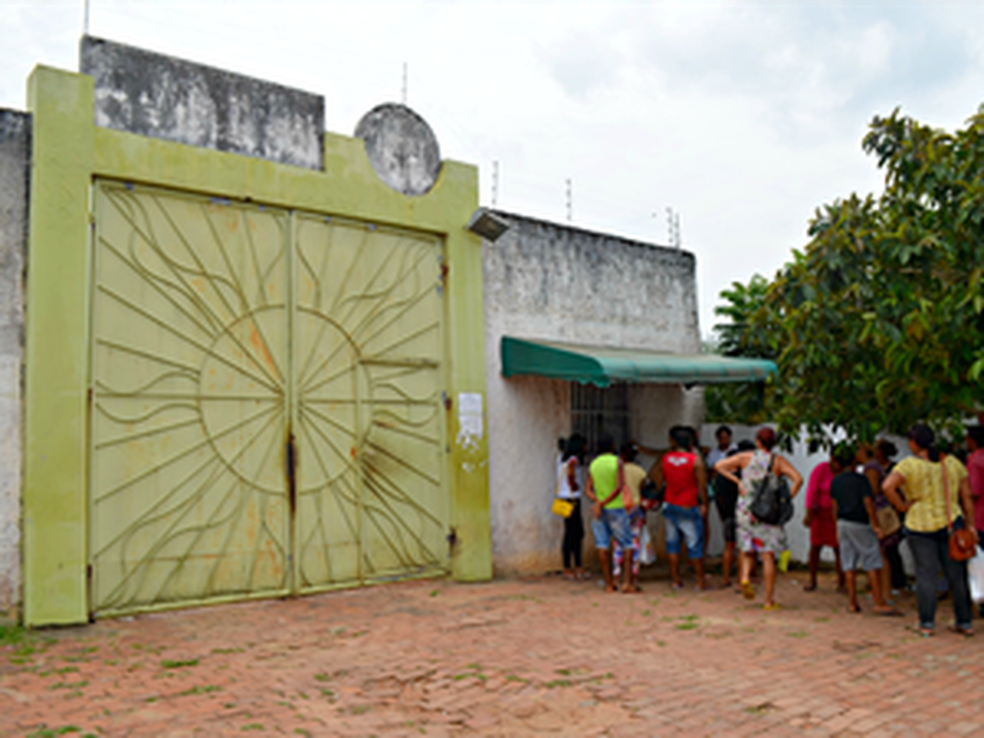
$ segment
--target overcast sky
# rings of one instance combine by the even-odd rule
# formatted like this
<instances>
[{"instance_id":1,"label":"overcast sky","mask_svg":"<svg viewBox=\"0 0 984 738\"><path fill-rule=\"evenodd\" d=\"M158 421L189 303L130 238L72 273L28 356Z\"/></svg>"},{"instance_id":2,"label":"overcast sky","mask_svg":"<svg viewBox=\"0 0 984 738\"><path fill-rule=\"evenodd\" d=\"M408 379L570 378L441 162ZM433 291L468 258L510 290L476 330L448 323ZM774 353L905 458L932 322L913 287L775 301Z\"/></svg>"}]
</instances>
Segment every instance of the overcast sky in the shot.
<instances>
[{"instance_id":1,"label":"overcast sky","mask_svg":"<svg viewBox=\"0 0 984 738\"><path fill-rule=\"evenodd\" d=\"M697 255L702 334L710 334L719 292L734 280L746 281L756 271L770 277L805 240L805 228L815 208L836 198L880 189L881 176L859 146L870 118L901 106L904 112L941 128L959 127L984 101L984 5L980 2L482 2L467 0L436 2L253 2L249 0L90 0L89 33L323 94L327 129L351 135L361 115L380 102L401 100L404 62L409 68L407 103L429 120L444 156L480 165L482 204L492 204L492 161L501 163L497 207L562 222L566 219L565 180L573 181L573 225L667 244L666 206L679 211L683 246ZM77 44L83 28L84 0L0 0L0 107L25 108L25 79L36 63L77 70Z\"/></svg>"}]
</instances>

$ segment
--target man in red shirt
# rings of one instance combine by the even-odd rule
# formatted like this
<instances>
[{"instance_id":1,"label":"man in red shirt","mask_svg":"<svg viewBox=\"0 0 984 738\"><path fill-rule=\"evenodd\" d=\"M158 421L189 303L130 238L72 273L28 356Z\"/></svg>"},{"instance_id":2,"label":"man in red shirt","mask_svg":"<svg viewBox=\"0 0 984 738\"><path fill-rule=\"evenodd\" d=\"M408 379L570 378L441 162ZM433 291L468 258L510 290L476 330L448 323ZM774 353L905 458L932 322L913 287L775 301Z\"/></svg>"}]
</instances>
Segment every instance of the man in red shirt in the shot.
<instances>
[{"instance_id":1,"label":"man in red shirt","mask_svg":"<svg viewBox=\"0 0 984 738\"><path fill-rule=\"evenodd\" d=\"M688 556L696 572L698 589L706 589L703 552L704 546L704 531L703 518L707 512L706 469L700 455L689 451L692 444L690 431L679 425L670 430L671 450L663 456L660 467L666 487L662 512L666 526L666 544L672 582L675 589L682 588L679 567L681 544L685 539Z\"/></svg>"}]
</instances>

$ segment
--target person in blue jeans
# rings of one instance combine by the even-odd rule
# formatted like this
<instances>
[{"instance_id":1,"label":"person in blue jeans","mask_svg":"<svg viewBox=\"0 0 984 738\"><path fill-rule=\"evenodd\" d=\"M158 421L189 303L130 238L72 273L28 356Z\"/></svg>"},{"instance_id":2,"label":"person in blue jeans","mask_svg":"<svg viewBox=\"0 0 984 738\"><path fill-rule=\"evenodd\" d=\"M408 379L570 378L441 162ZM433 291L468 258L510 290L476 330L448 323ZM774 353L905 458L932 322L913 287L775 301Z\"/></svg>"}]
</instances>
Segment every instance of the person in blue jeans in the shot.
<instances>
[{"instance_id":1,"label":"person in blue jeans","mask_svg":"<svg viewBox=\"0 0 984 738\"><path fill-rule=\"evenodd\" d=\"M592 503L592 530L606 586L606 592L616 592L611 565L612 558L610 550L612 541L616 541L625 553L623 568L624 579L622 591L626 593L638 592L639 588L631 581L633 535L626 505L632 506L632 498L623 499L624 475L621 461L615 454L614 438L607 434L602 434L597 443L598 456L590 464L585 494Z\"/></svg>"},{"instance_id":2,"label":"person in blue jeans","mask_svg":"<svg viewBox=\"0 0 984 738\"><path fill-rule=\"evenodd\" d=\"M704 566L704 540L705 532L703 520L707 513L708 500L706 478L706 469L700 455L691 451L692 442L691 431L676 425L670 432L671 450L663 456L660 467L666 487L662 512L666 529L666 544L673 588L678 589L683 587L679 569L681 547L685 540L688 558L696 571L698 589L703 590L707 588Z\"/></svg>"}]
</instances>

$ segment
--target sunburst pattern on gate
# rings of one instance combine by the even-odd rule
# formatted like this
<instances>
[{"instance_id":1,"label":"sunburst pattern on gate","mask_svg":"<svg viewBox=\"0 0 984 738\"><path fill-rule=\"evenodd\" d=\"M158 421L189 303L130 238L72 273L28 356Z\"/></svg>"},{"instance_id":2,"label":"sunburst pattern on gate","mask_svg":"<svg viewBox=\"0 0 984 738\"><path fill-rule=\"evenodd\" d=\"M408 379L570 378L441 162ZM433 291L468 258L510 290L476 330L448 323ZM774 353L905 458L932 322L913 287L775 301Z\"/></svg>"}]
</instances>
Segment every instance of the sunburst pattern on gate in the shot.
<instances>
[{"instance_id":1,"label":"sunburst pattern on gate","mask_svg":"<svg viewBox=\"0 0 984 738\"><path fill-rule=\"evenodd\" d=\"M272 595L444 568L442 545L447 516L442 480L443 416L441 403L442 309L440 290L441 244L437 238L322 217L100 182L97 187L93 339L90 512L94 610L106 612L229 596ZM287 468L290 455L295 459L293 483Z\"/></svg>"}]
</instances>

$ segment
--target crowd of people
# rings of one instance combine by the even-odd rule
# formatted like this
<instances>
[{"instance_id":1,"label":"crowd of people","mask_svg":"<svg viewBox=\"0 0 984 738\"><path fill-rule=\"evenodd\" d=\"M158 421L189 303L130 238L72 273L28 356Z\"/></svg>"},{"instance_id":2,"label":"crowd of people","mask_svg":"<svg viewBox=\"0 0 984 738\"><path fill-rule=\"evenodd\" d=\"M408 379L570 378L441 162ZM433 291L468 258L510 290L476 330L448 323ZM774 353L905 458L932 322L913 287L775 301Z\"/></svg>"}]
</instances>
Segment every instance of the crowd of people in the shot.
<instances>
[{"instance_id":1,"label":"crowd of people","mask_svg":"<svg viewBox=\"0 0 984 738\"><path fill-rule=\"evenodd\" d=\"M658 510L664 522L671 587L684 587L681 559L684 549L700 591L710 586L705 568L710 501L714 501L725 544L721 560L721 586L730 588L737 563L737 591L751 601L757 596L754 575L760 565L765 610L778 610L775 593L777 571L788 564L790 552L785 525L762 522L751 512L755 493L770 473L786 480L791 498L795 498L805 482L793 464L776 450L777 434L769 427L759 428L752 442L735 443L727 425L716 429L716 446L702 450L695 429L675 425L669 432L669 450L657 450L629 441L617 449L612 435L601 434L589 461L587 440L578 433L563 441L557 463L557 496L572 505L565 519L562 549L563 575L570 579L590 579L583 566L584 498L606 592L638 593L639 566L652 560L646 520L647 512ZM949 541L952 530L975 530L979 544L984 548L984 426L969 426L964 446L941 454L930 427L918 423L909 430L908 444L911 454L895 463L898 449L889 439L857 446L844 442L834 447L829 459L814 468L807 484L804 524L810 535L808 592L816 590L822 549L833 549L839 590L846 592L849 612L861 612L856 572L865 571L872 598L872 613L890 617L902 615L892 600L910 589L899 546L907 546L915 568L914 587L921 635L933 635L940 591L950 593L955 619L952 631L971 636L973 613L966 562L951 555ZM639 452L657 459L648 472L635 462Z\"/></svg>"}]
</instances>

